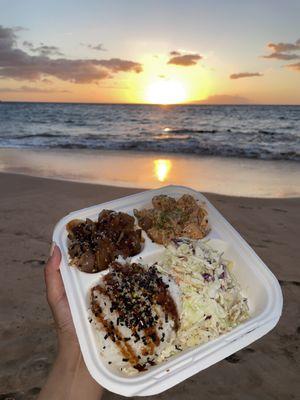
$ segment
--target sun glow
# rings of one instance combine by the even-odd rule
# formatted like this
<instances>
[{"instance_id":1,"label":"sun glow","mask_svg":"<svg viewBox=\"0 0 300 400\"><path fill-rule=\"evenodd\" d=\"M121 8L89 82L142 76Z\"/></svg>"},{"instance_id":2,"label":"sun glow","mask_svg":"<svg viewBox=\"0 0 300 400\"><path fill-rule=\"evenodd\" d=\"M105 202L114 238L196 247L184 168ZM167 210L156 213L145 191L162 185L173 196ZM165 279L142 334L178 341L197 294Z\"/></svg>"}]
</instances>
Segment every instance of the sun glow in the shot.
<instances>
[{"instance_id":1,"label":"sun glow","mask_svg":"<svg viewBox=\"0 0 300 400\"><path fill-rule=\"evenodd\" d=\"M187 93L186 88L182 83L178 81L168 80L160 80L152 83L146 88L146 92L145 97L146 101L153 104L173 104L180 103L186 101L187 97Z\"/></svg>"},{"instance_id":2,"label":"sun glow","mask_svg":"<svg viewBox=\"0 0 300 400\"><path fill-rule=\"evenodd\" d=\"M166 159L156 159L158 160L154 160L154 171L156 178L157 176L158 181L163 182L167 179L169 174L172 167L172 163L170 160Z\"/></svg>"}]
</instances>

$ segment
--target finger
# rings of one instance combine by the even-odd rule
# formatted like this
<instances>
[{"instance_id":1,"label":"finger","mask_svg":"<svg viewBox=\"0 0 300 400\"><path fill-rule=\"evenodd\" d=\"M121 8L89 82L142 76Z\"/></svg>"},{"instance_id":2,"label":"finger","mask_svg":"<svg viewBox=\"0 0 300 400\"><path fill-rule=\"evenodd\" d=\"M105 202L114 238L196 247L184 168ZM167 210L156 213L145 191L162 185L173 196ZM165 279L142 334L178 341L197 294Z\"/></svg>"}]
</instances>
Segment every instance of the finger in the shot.
<instances>
[{"instance_id":1,"label":"finger","mask_svg":"<svg viewBox=\"0 0 300 400\"><path fill-rule=\"evenodd\" d=\"M64 287L59 269L61 260L61 253L59 247L55 245L54 249L52 254L48 260L45 267L45 277L47 296L49 303L52 304L59 300L64 294Z\"/></svg>"}]
</instances>

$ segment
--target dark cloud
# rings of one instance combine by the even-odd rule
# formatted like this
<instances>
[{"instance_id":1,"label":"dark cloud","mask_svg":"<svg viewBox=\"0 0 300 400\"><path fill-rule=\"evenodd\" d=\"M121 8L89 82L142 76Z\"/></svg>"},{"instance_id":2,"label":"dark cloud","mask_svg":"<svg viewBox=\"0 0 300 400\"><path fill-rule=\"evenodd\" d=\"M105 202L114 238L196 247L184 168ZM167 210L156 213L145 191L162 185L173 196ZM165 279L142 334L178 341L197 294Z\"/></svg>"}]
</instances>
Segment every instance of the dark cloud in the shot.
<instances>
[{"instance_id":1,"label":"dark cloud","mask_svg":"<svg viewBox=\"0 0 300 400\"><path fill-rule=\"evenodd\" d=\"M44 45L38 47L31 51L33 51L38 53L42 56L49 56L54 55L61 56L65 55L61 52L60 52L59 48L55 46L50 46Z\"/></svg>"},{"instance_id":2,"label":"dark cloud","mask_svg":"<svg viewBox=\"0 0 300 400\"><path fill-rule=\"evenodd\" d=\"M181 66L189 66L196 65L199 60L203 57L198 54L182 54L177 51L173 51L169 53L172 56L168 62L168 64L176 65Z\"/></svg>"},{"instance_id":3,"label":"dark cloud","mask_svg":"<svg viewBox=\"0 0 300 400\"><path fill-rule=\"evenodd\" d=\"M124 60L117 58L112 58L108 60L88 60L94 62L98 65L105 67L109 71L115 73L125 71L123 72L129 71L133 71L137 73L138 73L142 72L142 68L141 64L135 62Z\"/></svg>"},{"instance_id":4,"label":"dark cloud","mask_svg":"<svg viewBox=\"0 0 300 400\"><path fill-rule=\"evenodd\" d=\"M246 98L241 96L235 95L225 95L219 94L221 95L214 95L210 96L204 100L193 102L193 104L223 104L227 105L244 104L249 104L249 100Z\"/></svg>"},{"instance_id":5,"label":"dark cloud","mask_svg":"<svg viewBox=\"0 0 300 400\"><path fill-rule=\"evenodd\" d=\"M32 42L27 41L23 41L23 46L25 47L32 52L37 53L42 56L63 56L63 54L64 53L60 52L59 48L55 46L51 46L45 45L43 43L39 46L35 47Z\"/></svg>"},{"instance_id":6,"label":"dark cloud","mask_svg":"<svg viewBox=\"0 0 300 400\"><path fill-rule=\"evenodd\" d=\"M277 52L275 52L268 55L262 56L262 58L271 59L286 60L290 60L299 59L300 57L299 55L295 54L288 54Z\"/></svg>"},{"instance_id":7,"label":"dark cloud","mask_svg":"<svg viewBox=\"0 0 300 400\"><path fill-rule=\"evenodd\" d=\"M259 77L264 75L262 74L257 72L253 73L247 72L244 72L240 73L235 73L230 75L230 79L237 79L251 77Z\"/></svg>"},{"instance_id":8,"label":"dark cloud","mask_svg":"<svg viewBox=\"0 0 300 400\"><path fill-rule=\"evenodd\" d=\"M102 43L97 44L99 45L95 45L89 44L81 43L81 45L90 49L100 51L107 51L107 49L105 49Z\"/></svg>"},{"instance_id":9,"label":"dark cloud","mask_svg":"<svg viewBox=\"0 0 300 400\"><path fill-rule=\"evenodd\" d=\"M71 91L65 90L45 89L41 88L25 86L22 86L18 88L10 88L0 87L0 92L3 93L7 93L11 92L16 93L60 93L68 93Z\"/></svg>"},{"instance_id":10,"label":"dark cloud","mask_svg":"<svg viewBox=\"0 0 300 400\"><path fill-rule=\"evenodd\" d=\"M300 73L300 62L292 64L287 64L285 67L287 68L298 72L299 71Z\"/></svg>"},{"instance_id":11,"label":"dark cloud","mask_svg":"<svg viewBox=\"0 0 300 400\"><path fill-rule=\"evenodd\" d=\"M28 41L23 41L23 46L28 48L29 49L33 49L34 47L33 43Z\"/></svg>"},{"instance_id":12,"label":"dark cloud","mask_svg":"<svg viewBox=\"0 0 300 400\"><path fill-rule=\"evenodd\" d=\"M272 52L272 53L263 56L261 57L267 59L288 60L293 60L300 59L300 55L293 53L291 55L291 52L296 52L300 50L300 39L299 39L294 43L285 43L281 42L279 43L270 43L266 46L273 51Z\"/></svg>"},{"instance_id":13,"label":"dark cloud","mask_svg":"<svg viewBox=\"0 0 300 400\"><path fill-rule=\"evenodd\" d=\"M89 83L113 77L116 73L123 72L133 72L138 73L142 71L142 65L136 62L114 58L106 60L102 59L78 59L72 60L65 58L59 58L53 59L49 57L49 51L53 53L57 48L54 46L39 46L40 52L44 50L44 54L32 55L16 47L16 41L17 37L14 29L0 26L0 78L10 78L20 80L39 80L49 76L55 77L59 79L76 83Z\"/></svg>"},{"instance_id":14,"label":"dark cloud","mask_svg":"<svg viewBox=\"0 0 300 400\"><path fill-rule=\"evenodd\" d=\"M287 52L298 50L300 50L300 39L299 39L294 43L285 43L279 42L281 43L270 43L267 45L272 51L276 53Z\"/></svg>"}]
</instances>

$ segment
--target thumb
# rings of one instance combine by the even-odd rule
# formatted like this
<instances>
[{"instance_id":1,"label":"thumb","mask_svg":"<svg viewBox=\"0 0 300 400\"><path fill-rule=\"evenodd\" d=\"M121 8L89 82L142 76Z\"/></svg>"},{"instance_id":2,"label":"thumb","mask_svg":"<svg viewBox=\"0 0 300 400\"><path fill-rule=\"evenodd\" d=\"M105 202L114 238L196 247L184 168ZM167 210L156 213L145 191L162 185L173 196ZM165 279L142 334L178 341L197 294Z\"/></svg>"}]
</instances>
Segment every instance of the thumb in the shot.
<instances>
[{"instance_id":1,"label":"thumb","mask_svg":"<svg viewBox=\"0 0 300 400\"><path fill-rule=\"evenodd\" d=\"M64 287L59 269L61 260L61 253L59 247L55 244L51 255L46 264L44 272L45 276L46 289L47 293L47 298L50 305L54 304L65 294Z\"/></svg>"}]
</instances>

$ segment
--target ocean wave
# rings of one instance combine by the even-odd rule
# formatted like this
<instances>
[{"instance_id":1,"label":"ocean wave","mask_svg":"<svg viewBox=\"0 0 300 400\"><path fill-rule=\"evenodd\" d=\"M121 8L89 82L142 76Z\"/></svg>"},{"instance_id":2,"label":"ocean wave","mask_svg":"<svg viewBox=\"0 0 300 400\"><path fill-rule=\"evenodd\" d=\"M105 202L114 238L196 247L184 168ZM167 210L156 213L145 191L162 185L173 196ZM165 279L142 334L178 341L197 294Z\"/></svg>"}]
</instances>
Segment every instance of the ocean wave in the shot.
<instances>
[{"instance_id":1,"label":"ocean wave","mask_svg":"<svg viewBox=\"0 0 300 400\"><path fill-rule=\"evenodd\" d=\"M33 104L13 103L0 106L0 146L5 147L30 148L100 149L109 150L129 150L187 154L268 159L300 160L300 107L293 106L275 107L271 106L231 107L214 106L196 107L183 106L164 108L155 106L89 105Z\"/></svg>"},{"instance_id":2,"label":"ocean wave","mask_svg":"<svg viewBox=\"0 0 300 400\"><path fill-rule=\"evenodd\" d=\"M233 157L238 157L262 159L277 160L287 160L300 161L300 151L295 150L292 145L283 150L277 147L272 148L265 146L258 146L257 144L244 146L245 145L238 146L233 143L222 144L222 145L210 143L199 143L194 139L187 141L176 139L163 141L157 140L142 141L102 140L96 138L84 140L78 141L49 141L48 144L35 142L34 144L29 142L23 143L2 142L2 147L46 148L53 149L59 148L64 149L82 149L105 150L132 150L146 152L168 153L187 154L212 156Z\"/></svg>"},{"instance_id":3,"label":"ocean wave","mask_svg":"<svg viewBox=\"0 0 300 400\"><path fill-rule=\"evenodd\" d=\"M271 151L266 149L256 148L238 148L229 145L225 145L221 147L208 145L196 146L192 144L180 146L178 142L176 146L167 146L162 143L147 142L143 143L139 142L117 142L113 143L93 144L79 143L70 143L58 146L50 146L54 148L56 147L68 149L76 149L121 150L152 151L168 153L187 154L230 157L239 157L274 160L287 160L300 161L300 153L292 150L282 151Z\"/></svg>"},{"instance_id":4,"label":"ocean wave","mask_svg":"<svg viewBox=\"0 0 300 400\"><path fill-rule=\"evenodd\" d=\"M174 134L198 134L196 133L205 134L213 134L219 132L218 130L214 129L193 129L186 128L182 129L168 129L166 132Z\"/></svg>"},{"instance_id":5,"label":"ocean wave","mask_svg":"<svg viewBox=\"0 0 300 400\"><path fill-rule=\"evenodd\" d=\"M39 138L61 138L69 138L69 135L56 134L48 133L43 133L41 134L33 134L17 135L13 137L10 137L10 139L20 140L33 138L36 140ZM7 138L2 136L0 139L5 139Z\"/></svg>"}]
</instances>

